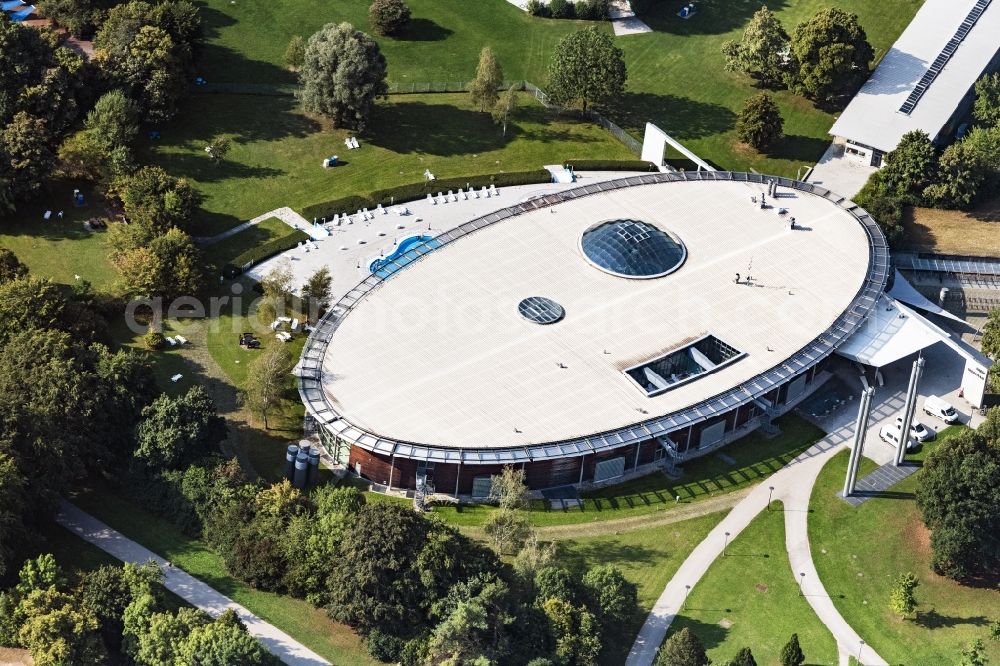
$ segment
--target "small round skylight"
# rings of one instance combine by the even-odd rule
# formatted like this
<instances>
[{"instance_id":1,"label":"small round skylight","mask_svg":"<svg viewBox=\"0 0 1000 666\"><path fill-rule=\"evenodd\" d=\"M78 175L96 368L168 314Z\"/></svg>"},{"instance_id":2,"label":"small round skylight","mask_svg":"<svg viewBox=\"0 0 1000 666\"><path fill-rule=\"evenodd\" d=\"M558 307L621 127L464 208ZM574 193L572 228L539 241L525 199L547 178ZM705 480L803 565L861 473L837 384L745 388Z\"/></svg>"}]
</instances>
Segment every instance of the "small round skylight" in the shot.
<instances>
[{"instance_id":1,"label":"small round skylight","mask_svg":"<svg viewBox=\"0 0 1000 666\"><path fill-rule=\"evenodd\" d=\"M562 319L565 314L563 307L551 299L539 296L533 296L523 299L518 305L518 310L520 315L524 318L532 322L543 325L554 323Z\"/></svg>"},{"instance_id":2,"label":"small round skylight","mask_svg":"<svg viewBox=\"0 0 1000 666\"><path fill-rule=\"evenodd\" d=\"M686 250L683 243L659 228L647 222L629 219L618 219L598 223L584 231L580 241L581 249L588 261L601 270L620 277L646 279L664 276L676 270L686 258Z\"/></svg>"}]
</instances>

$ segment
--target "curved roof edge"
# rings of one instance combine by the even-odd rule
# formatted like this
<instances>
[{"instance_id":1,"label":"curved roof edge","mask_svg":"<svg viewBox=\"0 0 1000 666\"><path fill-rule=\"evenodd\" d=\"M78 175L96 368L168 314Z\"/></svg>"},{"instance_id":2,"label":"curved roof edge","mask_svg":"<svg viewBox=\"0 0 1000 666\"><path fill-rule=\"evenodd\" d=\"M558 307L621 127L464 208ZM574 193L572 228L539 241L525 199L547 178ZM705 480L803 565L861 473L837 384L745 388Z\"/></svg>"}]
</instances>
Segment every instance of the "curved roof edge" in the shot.
<instances>
[{"instance_id":1,"label":"curved roof edge","mask_svg":"<svg viewBox=\"0 0 1000 666\"><path fill-rule=\"evenodd\" d=\"M507 448L453 448L388 439L356 427L334 410L322 387L322 366L328 344L339 325L359 301L399 270L384 278L372 274L340 299L320 321L307 340L300 360L299 393L308 413L322 428L349 442L372 452L445 463L490 464L520 463L590 454L644 441L706 420L760 397L829 356L865 322L885 288L891 268L888 245L880 228L868 212L849 200L815 184L755 173L713 171L643 174L586 185L523 202L474 219L436 237L442 246L510 217L583 197L624 188L673 182L704 181L733 181L765 184L772 179L780 186L823 197L852 215L864 229L869 243L869 264L864 282L849 306L824 333L780 363L740 385L676 412L613 430L579 438Z\"/></svg>"}]
</instances>

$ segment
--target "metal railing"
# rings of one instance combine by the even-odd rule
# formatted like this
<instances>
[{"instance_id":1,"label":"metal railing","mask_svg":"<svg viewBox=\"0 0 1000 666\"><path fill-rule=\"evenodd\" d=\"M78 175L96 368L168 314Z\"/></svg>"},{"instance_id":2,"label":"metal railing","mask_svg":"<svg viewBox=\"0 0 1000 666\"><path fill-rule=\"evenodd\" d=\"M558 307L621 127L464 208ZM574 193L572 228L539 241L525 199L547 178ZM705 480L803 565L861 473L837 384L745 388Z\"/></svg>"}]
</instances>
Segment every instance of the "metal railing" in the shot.
<instances>
[{"instance_id":1,"label":"metal railing","mask_svg":"<svg viewBox=\"0 0 1000 666\"><path fill-rule=\"evenodd\" d=\"M448 463L516 463L594 453L652 439L712 418L765 395L830 355L862 325L874 308L887 283L890 269L889 250L882 231L868 213L849 200L811 183L753 173L690 171L638 175L590 184L529 200L470 221L435 237L444 246L474 232L511 217L591 195L636 186L675 182L716 180L764 184L773 179L781 186L822 197L848 212L864 228L869 248L869 262L864 282L849 306L826 331L784 361L738 386L682 410L625 427L587 437L522 447L461 449L391 440L366 431L350 423L333 408L322 387L323 363L330 340L342 321L364 297L400 272L395 270L386 278L372 274L352 289L333 306L310 335L304 347L300 367L299 391L309 413L334 436L373 452ZM420 261L421 257L407 262L407 266Z\"/></svg>"}]
</instances>

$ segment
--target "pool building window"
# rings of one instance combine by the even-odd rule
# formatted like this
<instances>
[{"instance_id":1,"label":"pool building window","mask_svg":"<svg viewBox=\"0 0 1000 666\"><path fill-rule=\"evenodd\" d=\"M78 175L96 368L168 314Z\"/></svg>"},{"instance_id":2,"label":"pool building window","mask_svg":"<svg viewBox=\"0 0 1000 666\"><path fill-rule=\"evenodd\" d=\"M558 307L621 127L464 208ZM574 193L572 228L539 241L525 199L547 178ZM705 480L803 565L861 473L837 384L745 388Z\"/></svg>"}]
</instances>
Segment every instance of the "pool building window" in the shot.
<instances>
[{"instance_id":1,"label":"pool building window","mask_svg":"<svg viewBox=\"0 0 1000 666\"><path fill-rule=\"evenodd\" d=\"M707 333L693 342L670 352L665 355L632 367L624 371L649 397L655 396L721 368L742 358L746 354Z\"/></svg>"}]
</instances>

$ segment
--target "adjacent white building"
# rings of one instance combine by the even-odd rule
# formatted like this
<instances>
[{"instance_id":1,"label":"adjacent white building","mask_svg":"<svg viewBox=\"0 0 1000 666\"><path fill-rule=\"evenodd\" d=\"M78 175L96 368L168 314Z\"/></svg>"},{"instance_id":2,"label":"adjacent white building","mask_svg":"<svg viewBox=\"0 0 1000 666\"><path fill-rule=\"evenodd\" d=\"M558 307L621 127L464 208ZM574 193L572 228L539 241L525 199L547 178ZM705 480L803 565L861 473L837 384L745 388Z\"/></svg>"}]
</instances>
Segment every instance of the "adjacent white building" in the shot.
<instances>
[{"instance_id":1,"label":"adjacent white building","mask_svg":"<svg viewBox=\"0 0 1000 666\"><path fill-rule=\"evenodd\" d=\"M1000 61L1000 0L927 0L831 129L829 133L845 142L845 157L870 166L880 166L883 155L896 147L903 135L912 130L924 130L936 143L943 143L953 136L957 125L968 110L973 98L973 86L982 75L995 69Z\"/></svg>"}]
</instances>

